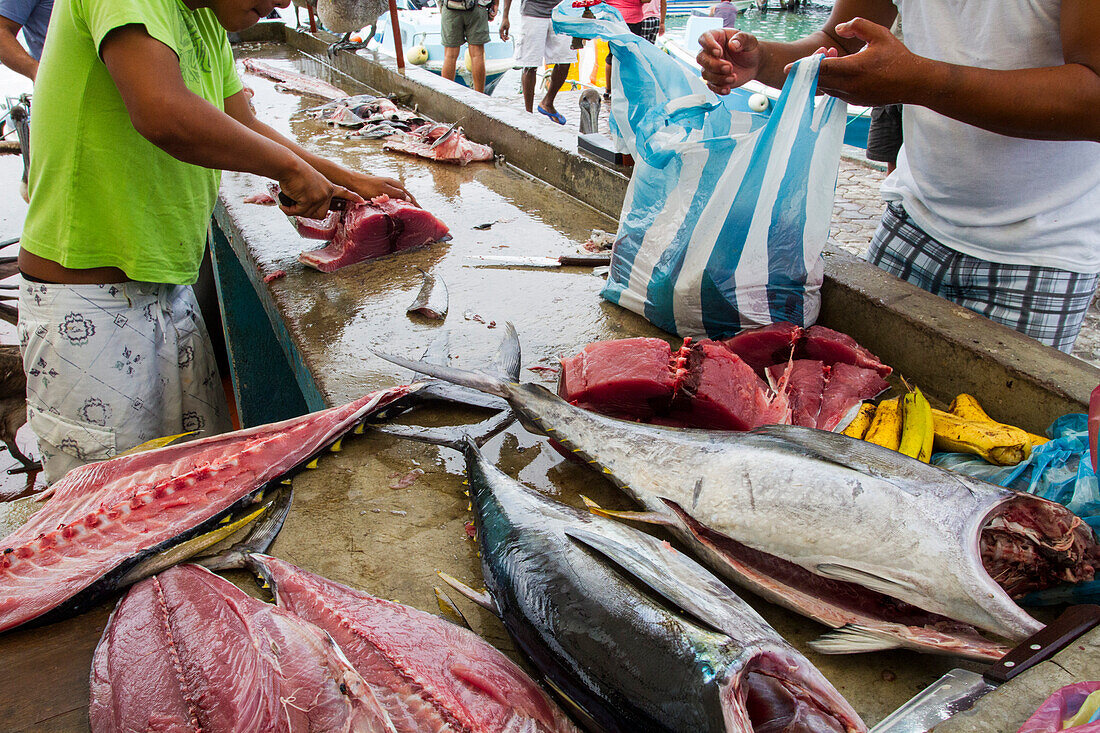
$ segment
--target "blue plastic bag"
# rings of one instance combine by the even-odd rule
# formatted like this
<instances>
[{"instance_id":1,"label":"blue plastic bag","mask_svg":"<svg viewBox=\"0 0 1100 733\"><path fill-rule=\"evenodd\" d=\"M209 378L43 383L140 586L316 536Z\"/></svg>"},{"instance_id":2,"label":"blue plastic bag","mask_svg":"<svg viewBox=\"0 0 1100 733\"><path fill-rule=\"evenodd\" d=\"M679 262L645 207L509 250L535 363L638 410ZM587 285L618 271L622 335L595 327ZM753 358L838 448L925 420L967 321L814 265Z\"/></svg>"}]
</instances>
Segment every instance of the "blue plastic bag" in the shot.
<instances>
[{"instance_id":1,"label":"blue plastic bag","mask_svg":"<svg viewBox=\"0 0 1100 733\"><path fill-rule=\"evenodd\" d=\"M800 60L789 75L782 94L768 115L746 111L736 99L712 94L698 75L629 30L618 11L602 2L591 9L596 18L586 18L566 0L553 9L554 31L581 38L605 37L615 60L612 77L612 127L636 162L621 216L604 298L640 314L659 327L682 336L728 337L747 327L785 321L811 326L819 311L823 265L820 254L827 240L847 106L835 98L815 99L819 56Z\"/></svg>"},{"instance_id":2,"label":"blue plastic bag","mask_svg":"<svg viewBox=\"0 0 1100 733\"><path fill-rule=\"evenodd\" d=\"M1100 534L1100 489L1089 456L1086 414L1067 414L1056 420L1046 431L1051 441L1035 448L1028 459L1015 466L1007 467L994 466L973 455L950 453L935 454L931 460L934 464L1011 489L1033 494L1065 505ZM1021 605L1051 605L1061 603L1100 602L1100 580L1057 587L1031 593L1020 600Z\"/></svg>"}]
</instances>

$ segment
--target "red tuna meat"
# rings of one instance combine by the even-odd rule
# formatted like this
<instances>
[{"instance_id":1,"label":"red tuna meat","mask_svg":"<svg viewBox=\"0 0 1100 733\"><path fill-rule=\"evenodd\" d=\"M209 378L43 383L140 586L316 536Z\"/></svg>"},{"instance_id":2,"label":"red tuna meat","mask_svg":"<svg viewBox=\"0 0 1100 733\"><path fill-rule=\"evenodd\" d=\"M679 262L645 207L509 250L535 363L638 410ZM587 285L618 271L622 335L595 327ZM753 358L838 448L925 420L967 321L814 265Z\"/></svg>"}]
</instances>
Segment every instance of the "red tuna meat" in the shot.
<instances>
[{"instance_id":1,"label":"red tuna meat","mask_svg":"<svg viewBox=\"0 0 1100 733\"><path fill-rule=\"evenodd\" d=\"M135 586L114 611L93 656L89 717L93 733L162 730L228 732L249 731L393 731L387 716L368 686L328 636L318 628L277 607L255 600L228 582L196 565L176 566Z\"/></svg>"},{"instance_id":2,"label":"red tuna meat","mask_svg":"<svg viewBox=\"0 0 1100 733\"><path fill-rule=\"evenodd\" d=\"M395 237L393 241L393 251L399 251L420 246L430 243L449 239L449 230L445 224L429 212L407 201L400 199L392 199L385 195L373 198L372 202L388 214L395 222Z\"/></svg>"},{"instance_id":3,"label":"red tuna meat","mask_svg":"<svg viewBox=\"0 0 1100 733\"><path fill-rule=\"evenodd\" d=\"M795 360L789 363L777 364L767 368L767 374L769 382L775 390L785 373L787 377L786 389L791 411L791 424L808 427L815 427L830 369L822 361L808 360Z\"/></svg>"},{"instance_id":4,"label":"red tuna meat","mask_svg":"<svg viewBox=\"0 0 1100 733\"><path fill-rule=\"evenodd\" d=\"M76 467L51 487L52 497L23 525L0 541L0 631L11 629L61 606L71 606L85 594L94 600L111 589L96 588L95 583L109 573L131 567L139 556L157 546L168 547L185 539L202 523L216 518L238 502L305 461L374 412L382 409L409 393L409 387L398 387L369 394L355 402L293 419Z\"/></svg>"},{"instance_id":5,"label":"red tuna meat","mask_svg":"<svg viewBox=\"0 0 1100 733\"><path fill-rule=\"evenodd\" d=\"M779 322L761 328L745 331L733 337L719 341L722 345L738 356L757 372L762 374L766 367L782 362L786 362L790 359L792 347L803 334L803 329L794 323Z\"/></svg>"},{"instance_id":6,"label":"red tuna meat","mask_svg":"<svg viewBox=\"0 0 1100 733\"><path fill-rule=\"evenodd\" d=\"M330 211L324 220L301 217L294 217L290 220L301 237L328 241L332 240L336 233L340 217L338 212Z\"/></svg>"},{"instance_id":7,"label":"red tuna meat","mask_svg":"<svg viewBox=\"0 0 1100 733\"><path fill-rule=\"evenodd\" d=\"M570 403L608 415L630 419L646 419L667 408L673 396L675 385L670 366L671 348L667 342L656 338L633 338L591 343L575 356L560 360L562 367L558 390L559 395Z\"/></svg>"},{"instance_id":8,"label":"red tuna meat","mask_svg":"<svg viewBox=\"0 0 1100 733\"><path fill-rule=\"evenodd\" d=\"M830 368L829 378L821 399L821 404L815 427L825 430L834 430L849 412L862 401L873 398L888 388L888 383L873 369L864 368L844 363L838 363Z\"/></svg>"},{"instance_id":9,"label":"red tuna meat","mask_svg":"<svg viewBox=\"0 0 1100 733\"><path fill-rule=\"evenodd\" d=\"M330 633L375 694L400 733L412 733L463 730L485 733L505 733L522 730L532 733L575 733L576 729L540 689L518 666L474 633L419 610L395 602L383 600L300 569L281 560L263 555L251 556L273 588L279 606Z\"/></svg>"},{"instance_id":10,"label":"red tuna meat","mask_svg":"<svg viewBox=\"0 0 1100 733\"><path fill-rule=\"evenodd\" d=\"M491 146L471 142L466 136L461 128L454 129L437 147L432 145L449 130L449 126L440 124L426 124L411 132L389 137L383 145L384 150L401 152L443 162L451 162L463 165L475 161L492 161L494 156Z\"/></svg>"},{"instance_id":11,"label":"red tuna meat","mask_svg":"<svg viewBox=\"0 0 1100 733\"><path fill-rule=\"evenodd\" d=\"M384 211L370 202L350 206L339 219L331 244L321 249L300 253L298 260L322 272L331 272L343 267L392 252L392 240L395 230L393 219Z\"/></svg>"},{"instance_id":12,"label":"red tuna meat","mask_svg":"<svg viewBox=\"0 0 1100 733\"><path fill-rule=\"evenodd\" d=\"M853 338L847 335L819 325L814 325L806 331L800 345L800 353L811 359L818 359L831 366L837 363L844 363L875 370L880 376L885 377L892 373L892 368L884 364L872 353L858 344Z\"/></svg>"},{"instance_id":13,"label":"red tuna meat","mask_svg":"<svg viewBox=\"0 0 1100 733\"><path fill-rule=\"evenodd\" d=\"M707 429L747 430L767 424L790 424L790 408L784 395L769 397L767 386L746 362L717 342L701 341L683 346L687 351L677 381L679 393L674 406L674 416L680 417L684 425Z\"/></svg>"}]
</instances>

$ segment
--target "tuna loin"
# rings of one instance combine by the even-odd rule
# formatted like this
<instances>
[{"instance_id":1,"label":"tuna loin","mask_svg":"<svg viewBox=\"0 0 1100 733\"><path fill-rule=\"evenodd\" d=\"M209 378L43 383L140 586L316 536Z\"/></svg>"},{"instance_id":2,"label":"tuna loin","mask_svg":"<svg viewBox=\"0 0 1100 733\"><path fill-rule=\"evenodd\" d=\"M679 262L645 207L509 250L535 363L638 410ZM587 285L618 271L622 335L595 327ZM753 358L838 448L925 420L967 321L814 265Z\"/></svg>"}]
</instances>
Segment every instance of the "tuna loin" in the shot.
<instances>
[{"instance_id":1,"label":"tuna loin","mask_svg":"<svg viewBox=\"0 0 1100 733\"><path fill-rule=\"evenodd\" d=\"M361 204L350 205L335 222L331 243L322 249L300 253L299 261L323 272L330 272L358 262L449 238L448 228L433 215L408 202L383 195ZM298 219L298 231L304 236L323 235L328 218L320 227L315 220Z\"/></svg>"},{"instance_id":2,"label":"tuna loin","mask_svg":"<svg viewBox=\"0 0 1100 733\"><path fill-rule=\"evenodd\" d=\"M252 598L228 582L196 565L176 566L135 586L115 609L93 656L89 717L93 733L158 730L201 730L213 733L242 731L393 732L393 728L372 692L328 635L284 610Z\"/></svg>"},{"instance_id":3,"label":"tuna loin","mask_svg":"<svg viewBox=\"0 0 1100 733\"><path fill-rule=\"evenodd\" d=\"M231 508L249 503L258 491L304 462L373 413L395 402L415 388L399 387L372 393L346 405L288 420L87 465L72 470L52 487L53 496L21 527L0 541L0 632L53 612L58 617L76 612L118 587L118 583L137 563L214 527Z\"/></svg>"},{"instance_id":4,"label":"tuna loin","mask_svg":"<svg viewBox=\"0 0 1100 733\"><path fill-rule=\"evenodd\" d=\"M400 733L411 733L467 730L482 733L508 733L519 730L534 733L573 733L573 726L540 689L519 667L474 633L419 610L395 602L383 600L297 568L289 563L264 555L252 555L251 560L272 586L279 606L331 634L369 686Z\"/></svg>"}]
</instances>

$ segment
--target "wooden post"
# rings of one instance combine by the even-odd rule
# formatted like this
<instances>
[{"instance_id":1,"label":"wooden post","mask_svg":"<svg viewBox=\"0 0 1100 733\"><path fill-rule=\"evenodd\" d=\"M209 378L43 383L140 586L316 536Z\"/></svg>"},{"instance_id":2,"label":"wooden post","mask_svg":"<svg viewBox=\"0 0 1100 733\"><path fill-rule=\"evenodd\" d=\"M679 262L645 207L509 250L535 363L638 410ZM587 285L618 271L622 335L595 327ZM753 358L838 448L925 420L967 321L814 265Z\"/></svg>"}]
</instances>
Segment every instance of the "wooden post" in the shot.
<instances>
[{"instance_id":1,"label":"wooden post","mask_svg":"<svg viewBox=\"0 0 1100 733\"><path fill-rule=\"evenodd\" d=\"M401 75L405 75L405 66L402 40L398 15L396 4L396 0L389 0L389 10L391 18L392 31L393 35L393 42L398 71Z\"/></svg>"},{"instance_id":2,"label":"wooden post","mask_svg":"<svg viewBox=\"0 0 1100 733\"><path fill-rule=\"evenodd\" d=\"M309 20L310 34L316 34L317 30L316 21L315 9L313 5L308 5L307 9Z\"/></svg>"}]
</instances>

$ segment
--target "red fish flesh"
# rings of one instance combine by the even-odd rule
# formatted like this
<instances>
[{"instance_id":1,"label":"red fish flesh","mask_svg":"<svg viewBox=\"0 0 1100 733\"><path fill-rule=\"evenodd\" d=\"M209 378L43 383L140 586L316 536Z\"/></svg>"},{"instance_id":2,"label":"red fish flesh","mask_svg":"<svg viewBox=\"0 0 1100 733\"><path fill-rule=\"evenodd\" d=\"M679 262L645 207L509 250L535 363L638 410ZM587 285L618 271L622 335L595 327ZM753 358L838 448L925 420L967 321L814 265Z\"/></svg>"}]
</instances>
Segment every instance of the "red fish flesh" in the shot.
<instances>
[{"instance_id":1,"label":"red fish flesh","mask_svg":"<svg viewBox=\"0 0 1100 733\"><path fill-rule=\"evenodd\" d=\"M654 338L634 338L621 340L597 342L588 345L573 357L562 359L559 394L573 404L625 419L648 419L659 413L667 413L676 387L671 367L672 357L671 348L665 340Z\"/></svg>"},{"instance_id":2,"label":"red fish flesh","mask_svg":"<svg viewBox=\"0 0 1100 733\"><path fill-rule=\"evenodd\" d=\"M225 732L270 731L393 732L393 728L373 692L327 634L284 610L250 597L235 586L201 567L183 564L136 585L115 609L93 656L89 717L93 733L162 730Z\"/></svg>"},{"instance_id":3,"label":"red fish flesh","mask_svg":"<svg viewBox=\"0 0 1100 733\"><path fill-rule=\"evenodd\" d=\"M779 322L757 329L747 330L731 338L722 340L721 343L732 352L736 354L761 375L768 366L786 362L791 358L793 346L802 338L803 329L794 323Z\"/></svg>"},{"instance_id":4,"label":"red fish flesh","mask_svg":"<svg viewBox=\"0 0 1100 733\"><path fill-rule=\"evenodd\" d=\"M850 336L819 325L813 325L805 332L798 346L800 353L811 359L818 359L830 366L837 363L844 363L875 370L880 376L885 377L892 373L892 368L884 364L872 353L860 345Z\"/></svg>"},{"instance_id":5,"label":"red fish flesh","mask_svg":"<svg viewBox=\"0 0 1100 733\"><path fill-rule=\"evenodd\" d=\"M887 389L889 385L875 369L858 367L851 364L839 362L829 368L829 377L821 398L821 404L815 426L820 429L832 431L838 427L843 419L855 407L865 400L872 399Z\"/></svg>"},{"instance_id":6,"label":"red fish flesh","mask_svg":"<svg viewBox=\"0 0 1100 733\"><path fill-rule=\"evenodd\" d=\"M481 733L506 733L525 730L530 733L574 733L575 727L519 667L475 634L430 614L394 602L383 600L307 572L281 560L263 555L251 556L273 589L279 606L330 633L375 694L399 733L433 733L445 731L477 731Z\"/></svg>"},{"instance_id":7,"label":"red fish flesh","mask_svg":"<svg viewBox=\"0 0 1100 733\"><path fill-rule=\"evenodd\" d=\"M0 541L0 632L37 619L44 621L78 612L112 590L134 565L216 525L227 512L252 501L252 497L270 482L283 477L373 413L382 410L417 388L398 387L369 394L355 402L293 419L77 467L53 486L51 499L24 525Z\"/></svg>"},{"instance_id":8,"label":"red fish flesh","mask_svg":"<svg viewBox=\"0 0 1100 733\"><path fill-rule=\"evenodd\" d=\"M331 210L325 219L312 219L304 217L292 217L291 221L299 235L305 238L330 241L336 236L338 226L341 220L340 213Z\"/></svg>"},{"instance_id":9,"label":"red fish flesh","mask_svg":"<svg viewBox=\"0 0 1100 733\"><path fill-rule=\"evenodd\" d=\"M334 100L348 97L347 93L339 88L325 81L294 71L279 68L253 58L247 58L243 60L244 69L253 74L267 78L277 82L276 88L281 90L297 92L329 100Z\"/></svg>"},{"instance_id":10,"label":"red fish flesh","mask_svg":"<svg viewBox=\"0 0 1100 733\"><path fill-rule=\"evenodd\" d=\"M748 364L718 343L705 341L683 346L687 351L677 380L678 394L674 404L673 416L676 424L706 429L747 430L768 424L790 424L790 409L785 393L770 394L767 385L759 378Z\"/></svg>"},{"instance_id":11,"label":"red fish flesh","mask_svg":"<svg viewBox=\"0 0 1100 733\"><path fill-rule=\"evenodd\" d=\"M815 427L830 369L822 361L808 360L795 360L787 364L776 364L767 368L768 382L775 388L783 377L787 377L787 388L791 409L791 424L809 427Z\"/></svg>"},{"instance_id":12,"label":"red fish flesh","mask_svg":"<svg viewBox=\"0 0 1100 733\"><path fill-rule=\"evenodd\" d=\"M450 126L440 124L420 126L411 132L389 137L383 145L383 149L410 154L437 161L456 163L464 165L470 162L494 160L494 153L490 146L472 142L466 136L460 127L450 131ZM445 134L447 138L435 145Z\"/></svg>"},{"instance_id":13,"label":"red fish flesh","mask_svg":"<svg viewBox=\"0 0 1100 733\"><path fill-rule=\"evenodd\" d=\"M360 204L349 205L336 221L330 244L322 249L305 252L299 255L299 261L323 272L331 272L342 267L377 257L449 238L449 231L444 223L428 212L404 200L392 199L384 195ZM304 220L306 231L317 234L319 239L326 232L329 218L321 226L314 226L314 220ZM298 220L298 230L302 233L303 221Z\"/></svg>"}]
</instances>

